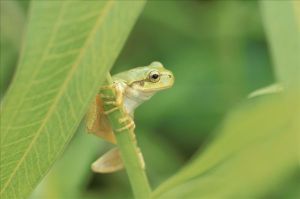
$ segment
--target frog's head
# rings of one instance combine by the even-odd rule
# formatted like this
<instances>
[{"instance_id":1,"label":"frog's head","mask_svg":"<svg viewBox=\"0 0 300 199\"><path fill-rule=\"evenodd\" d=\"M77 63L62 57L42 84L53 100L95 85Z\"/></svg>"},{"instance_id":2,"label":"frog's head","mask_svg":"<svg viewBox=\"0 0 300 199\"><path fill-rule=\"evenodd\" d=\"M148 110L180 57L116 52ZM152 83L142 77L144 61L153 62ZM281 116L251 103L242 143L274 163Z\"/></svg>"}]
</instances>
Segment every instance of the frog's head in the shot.
<instances>
[{"instance_id":1,"label":"frog's head","mask_svg":"<svg viewBox=\"0 0 300 199\"><path fill-rule=\"evenodd\" d=\"M174 83L174 76L171 71L167 70L163 66L160 62L153 62L148 66L140 67L130 70L131 75L130 75L132 79L128 82L130 87L131 87L139 91L146 92L153 92L158 91L172 87Z\"/></svg>"}]
</instances>

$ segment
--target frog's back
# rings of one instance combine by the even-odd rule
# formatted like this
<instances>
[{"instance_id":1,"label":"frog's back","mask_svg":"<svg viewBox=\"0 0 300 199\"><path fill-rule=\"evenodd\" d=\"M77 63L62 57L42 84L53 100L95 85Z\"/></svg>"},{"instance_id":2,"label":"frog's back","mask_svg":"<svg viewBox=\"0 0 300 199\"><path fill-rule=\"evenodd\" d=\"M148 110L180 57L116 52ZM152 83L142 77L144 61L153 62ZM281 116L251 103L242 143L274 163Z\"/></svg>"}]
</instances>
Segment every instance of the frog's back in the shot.
<instances>
[{"instance_id":1,"label":"frog's back","mask_svg":"<svg viewBox=\"0 0 300 199\"><path fill-rule=\"evenodd\" d=\"M145 79L145 74L146 76L147 72L153 69L151 66L139 66L141 67L136 67L132 69L122 72L116 74L112 76L112 78L115 82L116 79L117 81L121 80L125 82L127 83L125 84L131 84L132 82L139 81Z\"/></svg>"},{"instance_id":2,"label":"frog's back","mask_svg":"<svg viewBox=\"0 0 300 199\"><path fill-rule=\"evenodd\" d=\"M113 133L109 122L107 117L104 113L103 104L103 102L99 95L97 95L91 105L86 117L86 124L87 130L88 132L96 135L112 143L116 143L115 137Z\"/></svg>"}]
</instances>

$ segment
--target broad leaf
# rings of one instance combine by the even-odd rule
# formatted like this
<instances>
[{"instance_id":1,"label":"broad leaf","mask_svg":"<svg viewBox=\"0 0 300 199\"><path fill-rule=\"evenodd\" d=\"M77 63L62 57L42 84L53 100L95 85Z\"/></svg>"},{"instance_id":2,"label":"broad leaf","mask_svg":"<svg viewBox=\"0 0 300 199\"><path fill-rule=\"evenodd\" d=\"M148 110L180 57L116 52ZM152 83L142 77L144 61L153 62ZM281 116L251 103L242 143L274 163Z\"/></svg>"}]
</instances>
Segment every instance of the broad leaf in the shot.
<instances>
[{"instance_id":1,"label":"broad leaf","mask_svg":"<svg viewBox=\"0 0 300 199\"><path fill-rule=\"evenodd\" d=\"M195 156L194 160L177 174L159 187L154 193L154 198L252 198L265 197L271 192L275 192L278 185L282 184L296 173L299 175L299 145L298 141L300 129L298 122L300 117L299 74L300 59L299 58L300 51L299 16L299 4L295 1L262 1L262 9L265 19L267 32L269 37L272 55L273 55L277 75L287 88L297 88L293 90L286 89L282 96L274 95L267 98L256 101L252 98L250 103L244 106L230 115L225 121L218 135L204 151Z\"/></svg>"},{"instance_id":2,"label":"broad leaf","mask_svg":"<svg viewBox=\"0 0 300 199\"><path fill-rule=\"evenodd\" d=\"M267 99L250 104L231 114L225 122L223 127L217 138L208 147L205 151L195 157L195 159L180 172L169 180L161 185L154 193L155 198L255 198L262 196L286 179L286 177L296 172L298 165L298 151L297 134L300 130L297 120L300 113L295 107L299 107L299 96L292 95L288 97L280 97L272 99Z\"/></svg>"},{"instance_id":3,"label":"broad leaf","mask_svg":"<svg viewBox=\"0 0 300 199\"><path fill-rule=\"evenodd\" d=\"M14 80L4 99L1 112L1 198L26 198L34 188L63 150L75 131L86 111L88 105L117 56L144 3L139 1L32 1L31 10L23 54Z\"/></svg>"},{"instance_id":4,"label":"broad leaf","mask_svg":"<svg viewBox=\"0 0 300 199\"><path fill-rule=\"evenodd\" d=\"M92 171L89 169L92 162L96 160L94 159L99 156L101 148L103 148L103 141L96 139L94 135L86 135L85 123L83 122L78 129L67 149L64 153L62 158L58 160L47 175L37 187L33 193L30 198L33 199L52 199L54 195L57 198L80 198L80 197L85 189L92 174Z\"/></svg>"}]
</instances>

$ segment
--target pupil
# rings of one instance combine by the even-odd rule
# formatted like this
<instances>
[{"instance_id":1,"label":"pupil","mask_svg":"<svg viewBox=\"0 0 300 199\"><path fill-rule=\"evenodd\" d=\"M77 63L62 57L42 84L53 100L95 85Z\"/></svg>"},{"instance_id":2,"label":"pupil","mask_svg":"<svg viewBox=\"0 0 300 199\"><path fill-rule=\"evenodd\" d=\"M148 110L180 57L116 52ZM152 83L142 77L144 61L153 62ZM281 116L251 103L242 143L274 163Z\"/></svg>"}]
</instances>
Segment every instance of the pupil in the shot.
<instances>
[{"instance_id":1,"label":"pupil","mask_svg":"<svg viewBox=\"0 0 300 199\"><path fill-rule=\"evenodd\" d=\"M158 74L153 74L152 77L153 79L157 79L158 78Z\"/></svg>"}]
</instances>

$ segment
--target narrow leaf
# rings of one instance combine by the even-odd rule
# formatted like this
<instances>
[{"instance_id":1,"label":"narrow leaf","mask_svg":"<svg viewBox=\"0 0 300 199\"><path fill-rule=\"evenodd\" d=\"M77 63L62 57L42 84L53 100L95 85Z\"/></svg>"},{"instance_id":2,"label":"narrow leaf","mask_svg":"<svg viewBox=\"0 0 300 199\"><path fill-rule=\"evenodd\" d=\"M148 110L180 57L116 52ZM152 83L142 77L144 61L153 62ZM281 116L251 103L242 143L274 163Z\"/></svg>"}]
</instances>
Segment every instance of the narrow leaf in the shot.
<instances>
[{"instance_id":1,"label":"narrow leaf","mask_svg":"<svg viewBox=\"0 0 300 199\"><path fill-rule=\"evenodd\" d=\"M300 13L300 5L299 1L293 0L289 0L285 1L260 1L262 9L262 14L264 18L266 32L267 34L274 64L279 80L286 84L290 86L296 86L299 90L300 80Z\"/></svg>"},{"instance_id":2,"label":"narrow leaf","mask_svg":"<svg viewBox=\"0 0 300 199\"><path fill-rule=\"evenodd\" d=\"M24 12L16 0L12 0L10 1L0 1L0 98L2 98L9 85L10 82L17 64L17 59L21 44L21 39L23 35L25 21L24 20L25 16Z\"/></svg>"}]
</instances>

